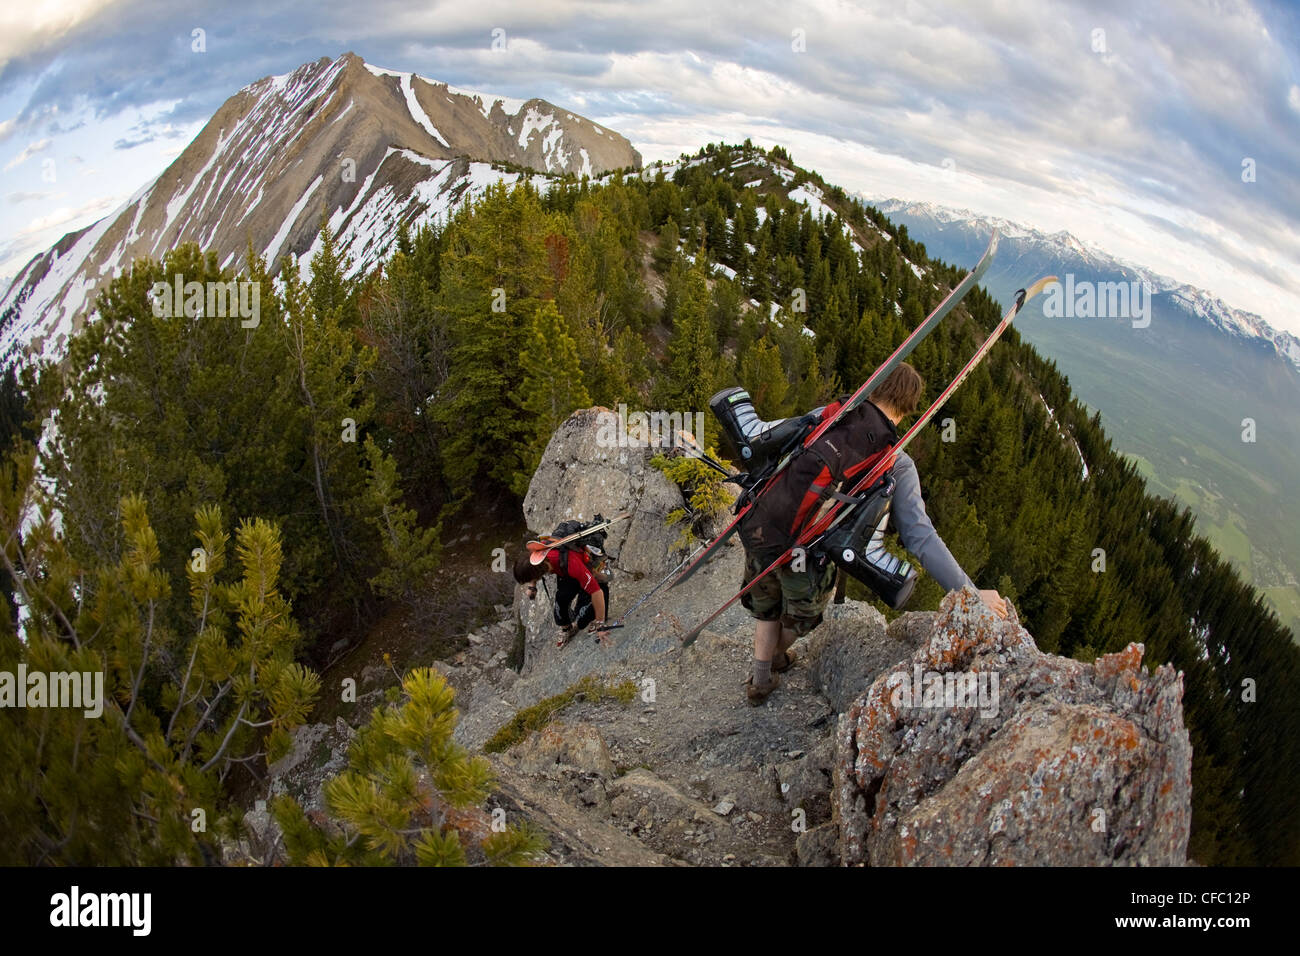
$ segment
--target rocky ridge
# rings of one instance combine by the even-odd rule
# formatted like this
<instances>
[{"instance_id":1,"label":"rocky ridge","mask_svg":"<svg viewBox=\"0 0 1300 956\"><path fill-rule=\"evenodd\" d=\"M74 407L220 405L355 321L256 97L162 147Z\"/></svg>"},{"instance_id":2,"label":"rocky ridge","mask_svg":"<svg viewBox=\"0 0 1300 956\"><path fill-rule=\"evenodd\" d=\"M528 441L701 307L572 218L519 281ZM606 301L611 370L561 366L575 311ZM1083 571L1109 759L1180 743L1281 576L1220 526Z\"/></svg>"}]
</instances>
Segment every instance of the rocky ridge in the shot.
<instances>
[{"instance_id":1,"label":"rocky ridge","mask_svg":"<svg viewBox=\"0 0 1300 956\"><path fill-rule=\"evenodd\" d=\"M734 589L740 578L740 549L733 544L682 588L649 600L605 646L585 635L557 648L545 595L531 602L521 597L454 659L434 664L457 690L459 742L477 751L515 714L571 687L586 675L634 683L631 702L579 700L490 760L499 778L492 802L550 836L549 861L561 865L698 865L1177 864L1185 862L1190 818L1190 745L1182 717L1182 678L1168 667L1147 671L1139 644L1087 664L1040 652L1015 616L998 622L971 591L950 593L936 613L909 612L888 623L873 606L852 601L830 606L825 623L795 645L798 661L763 707L748 707L742 688L751 657L751 622L733 607L689 649L680 648L679 637ZM523 504L530 528L548 529L565 518L631 510L635 517L613 528L607 546L617 556L611 585L615 612L628 607L683 558L663 517L681 502L681 492L649 464L652 449L603 447L597 439L608 410L576 412L554 435ZM272 772L271 792L292 792L308 807L320 807L320 783L340 766L352 729L343 721L299 729L300 746ZM994 696L925 699L921 689L951 683L964 674ZM358 715L368 713L392 678L364 673ZM522 639L524 654L518 673L504 664Z\"/></svg>"}]
</instances>

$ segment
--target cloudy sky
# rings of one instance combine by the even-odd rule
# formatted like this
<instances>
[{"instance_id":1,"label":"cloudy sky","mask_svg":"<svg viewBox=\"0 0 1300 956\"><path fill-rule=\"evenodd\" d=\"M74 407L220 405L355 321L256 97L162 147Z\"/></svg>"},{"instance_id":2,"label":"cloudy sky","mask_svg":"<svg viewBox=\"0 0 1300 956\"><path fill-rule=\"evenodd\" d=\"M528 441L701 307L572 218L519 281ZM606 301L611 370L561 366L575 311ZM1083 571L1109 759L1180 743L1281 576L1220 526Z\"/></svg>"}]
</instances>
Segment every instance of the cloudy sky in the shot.
<instances>
[{"instance_id":1,"label":"cloudy sky","mask_svg":"<svg viewBox=\"0 0 1300 956\"><path fill-rule=\"evenodd\" d=\"M648 161L674 158L709 141L780 143L801 163L851 191L943 203L1056 231L1064 228L1107 251L1209 290L1283 328L1300 333L1300 9L1284 1L1031 0L842 2L663 0L629 2L365 0L311 5L275 0L183 4L158 0L37 0L0 9L0 281L6 284L30 256L116 208L166 167L227 97L258 78L351 50L375 64L486 92L547 98L625 133Z\"/></svg>"}]
</instances>

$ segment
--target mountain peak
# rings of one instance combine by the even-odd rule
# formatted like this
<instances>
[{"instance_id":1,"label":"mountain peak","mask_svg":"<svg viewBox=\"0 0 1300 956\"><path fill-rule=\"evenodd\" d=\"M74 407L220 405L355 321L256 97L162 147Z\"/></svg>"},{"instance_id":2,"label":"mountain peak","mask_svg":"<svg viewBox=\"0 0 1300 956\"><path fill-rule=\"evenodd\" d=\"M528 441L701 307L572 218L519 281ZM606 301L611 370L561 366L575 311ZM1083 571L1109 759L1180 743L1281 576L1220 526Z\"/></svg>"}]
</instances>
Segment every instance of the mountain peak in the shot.
<instances>
[{"instance_id":1,"label":"mountain peak","mask_svg":"<svg viewBox=\"0 0 1300 956\"><path fill-rule=\"evenodd\" d=\"M462 90L417 74L376 67L351 52L308 62L287 73L263 77L230 97L169 167L117 211L63 240L21 269L0 302L0 314L10 313L0 336L0 355L11 357L25 347L57 357L101 286L140 256L159 257L182 243L193 242L216 252L223 266L237 267L249 241L275 269L282 255L310 253L324 215L356 270L366 269L387 254L400 225L446 216L465 196L480 193L491 182L557 175L597 175L619 168L640 168L641 157L624 136L540 98L520 99ZM496 164L535 172L507 172Z\"/></svg>"}]
</instances>

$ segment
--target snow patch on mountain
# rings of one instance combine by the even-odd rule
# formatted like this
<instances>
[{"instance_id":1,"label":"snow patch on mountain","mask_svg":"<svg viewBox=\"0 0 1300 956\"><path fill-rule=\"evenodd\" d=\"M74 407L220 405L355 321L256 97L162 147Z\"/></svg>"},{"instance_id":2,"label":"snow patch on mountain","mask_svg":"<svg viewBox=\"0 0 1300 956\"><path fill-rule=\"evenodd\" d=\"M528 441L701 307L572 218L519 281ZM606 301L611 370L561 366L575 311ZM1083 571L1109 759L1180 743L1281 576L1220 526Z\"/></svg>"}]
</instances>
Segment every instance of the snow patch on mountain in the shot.
<instances>
[{"instance_id":1,"label":"snow patch on mountain","mask_svg":"<svg viewBox=\"0 0 1300 956\"><path fill-rule=\"evenodd\" d=\"M450 145L433 124L424 110L419 104L413 88L413 79L411 74L405 74L400 81L402 91L409 110L413 119L444 147L450 148Z\"/></svg>"},{"instance_id":2,"label":"snow patch on mountain","mask_svg":"<svg viewBox=\"0 0 1300 956\"><path fill-rule=\"evenodd\" d=\"M279 230L266 249L265 257L268 263L274 264L278 261L281 249L290 231L315 191L320 185L323 179L323 175L318 175L307 190L293 206L283 221Z\"/></svg>"},{"instance_id":3,"label":"snow patch on mountain","mask_svg":"<svg viewBox=\"0 0 1300 956\"><path fill-rule=\"evenodd\" d=\"M523 110L526 100L491 94L485 94L456 88L449 85L443 84L449 93L465 97L475 102L485 119L491 119L491 114L495 105L499 103L506 116L513 117Z\"/></svg>"}]
</instances>

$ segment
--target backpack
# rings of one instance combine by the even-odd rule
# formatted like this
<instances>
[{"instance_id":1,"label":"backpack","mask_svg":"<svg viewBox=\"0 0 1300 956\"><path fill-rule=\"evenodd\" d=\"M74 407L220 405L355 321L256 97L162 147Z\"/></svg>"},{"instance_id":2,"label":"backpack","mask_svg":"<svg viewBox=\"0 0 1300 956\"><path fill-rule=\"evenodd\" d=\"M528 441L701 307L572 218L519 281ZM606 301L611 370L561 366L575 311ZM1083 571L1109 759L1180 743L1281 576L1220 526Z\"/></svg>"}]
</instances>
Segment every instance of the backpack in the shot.
<instances>
[{"instance_id":1,"label":"backpack","mask_svg":"<svg viewBox=\"0 0 1300 956\"><path fill-rule=\"evenodd\" d=\"M774 555L793 546L798 536L821 512L821 507L837 490L841 483L863 474L897 442L897 433L891 421L871 402L863 401L844 415L815 442L797 450L789 465L777 476L740 523L737 530L747 550L753 553ZM823 410L823 417L835 414L841 403L834 403Z\"/></svg>"},{"instance_id":2,"label":"backpack","mask_svg":"<svg viewBox=\"0 0 1300 956\"><path fill-rule=\"evenodd\" d=\"M590 554L589 545L598 553L602 553L607 536L607 530L601 530L570 542L555 549L559 554L560 574L567 574L569 553L576 551L585 555ZM553 537L559 539L575 534L586 528L601 523L605 520L600 514L596 514L591 522L584 522L570 519L560 523L552 533Z\"/></svg>"}]
</instances>

